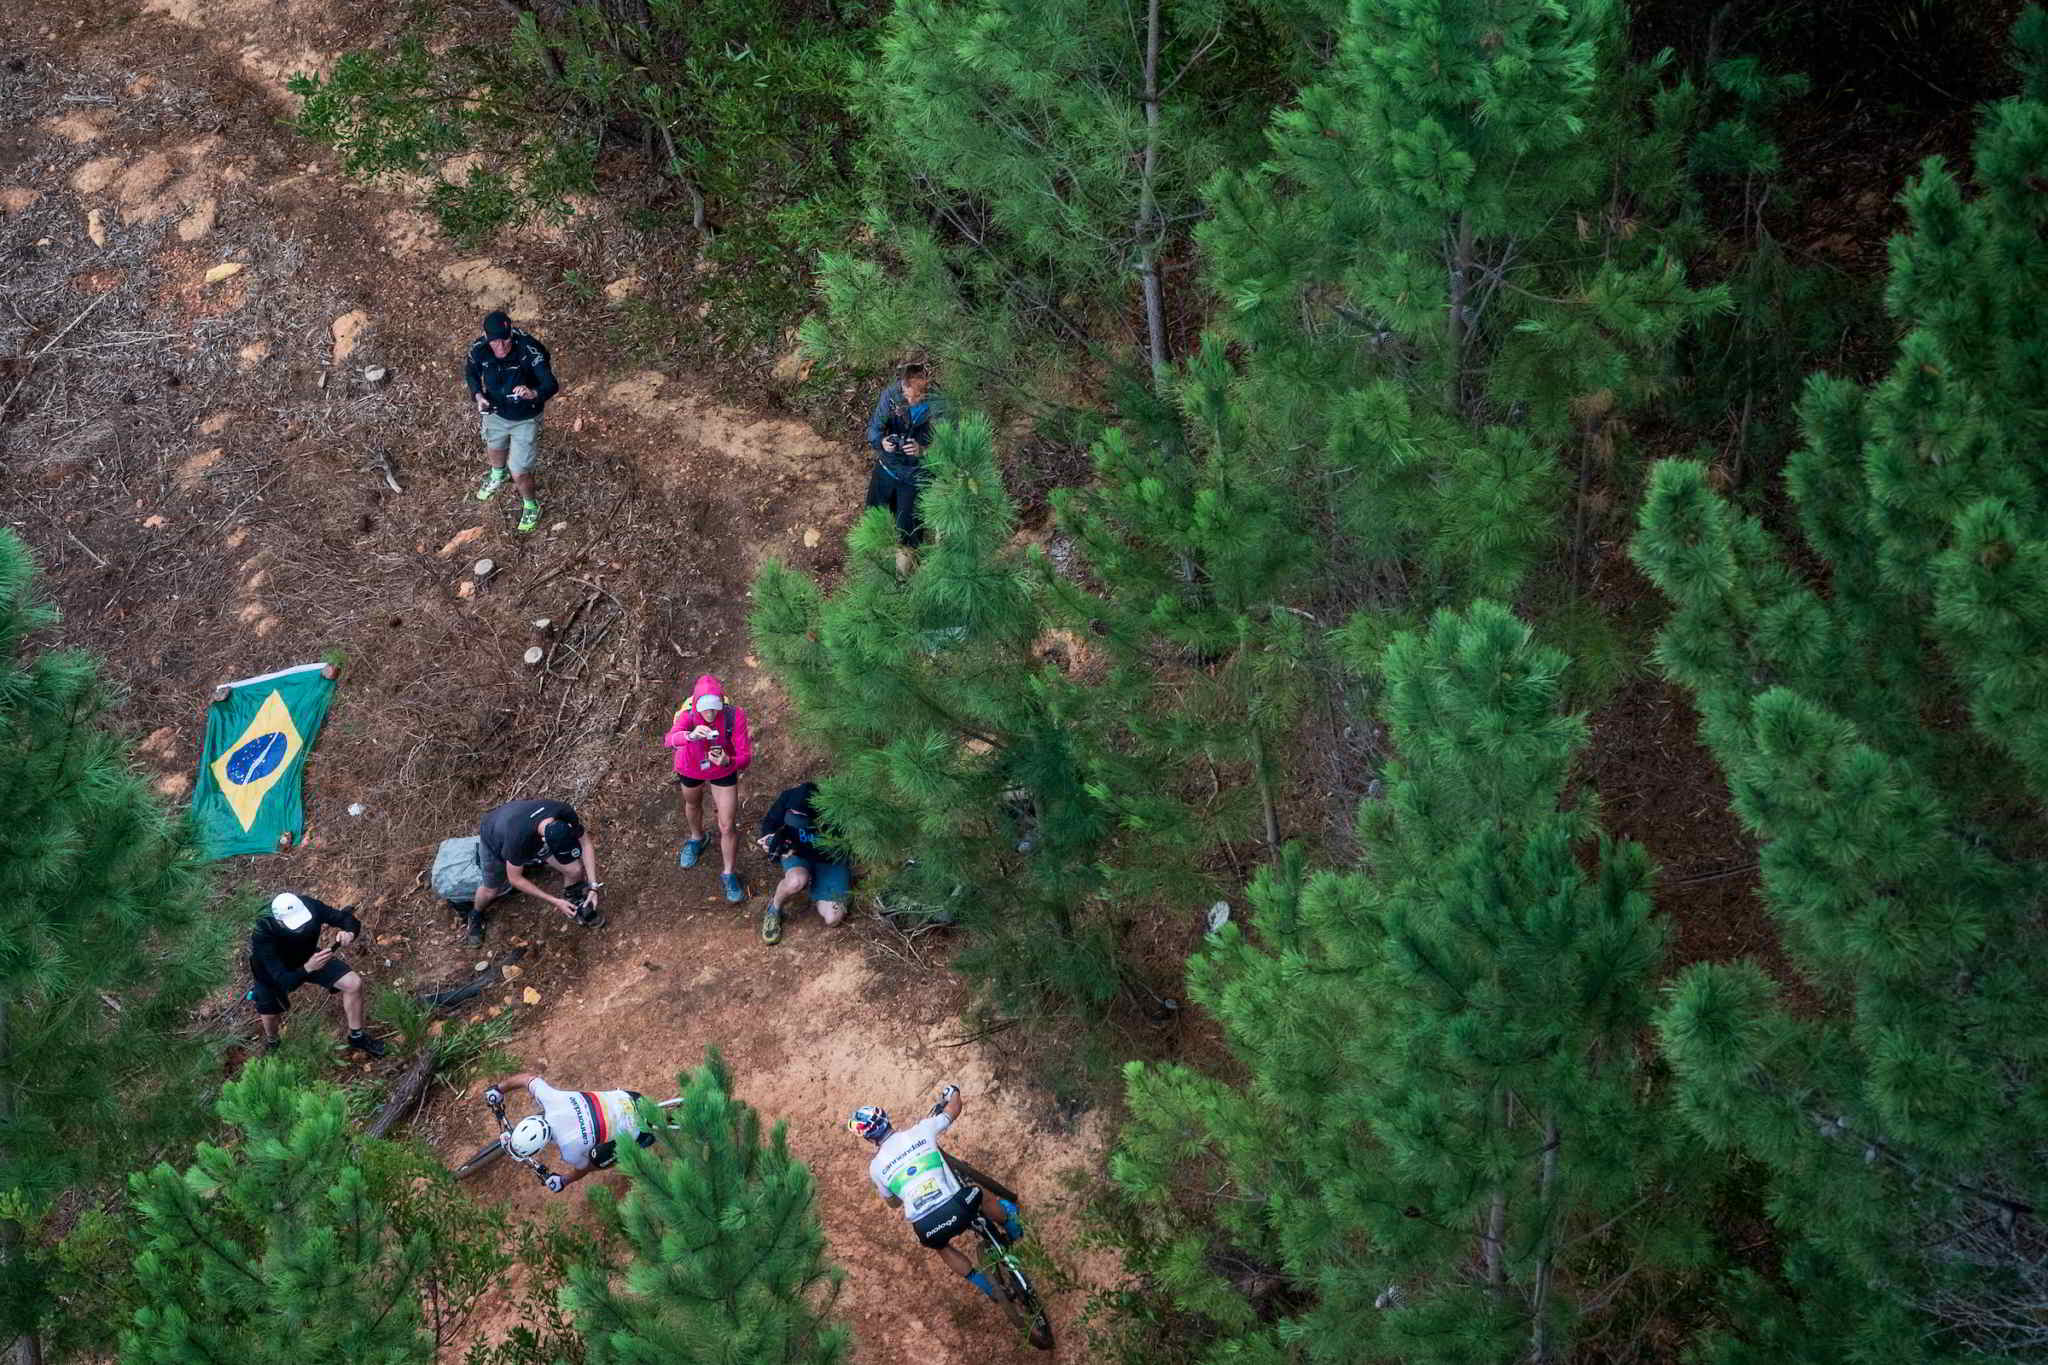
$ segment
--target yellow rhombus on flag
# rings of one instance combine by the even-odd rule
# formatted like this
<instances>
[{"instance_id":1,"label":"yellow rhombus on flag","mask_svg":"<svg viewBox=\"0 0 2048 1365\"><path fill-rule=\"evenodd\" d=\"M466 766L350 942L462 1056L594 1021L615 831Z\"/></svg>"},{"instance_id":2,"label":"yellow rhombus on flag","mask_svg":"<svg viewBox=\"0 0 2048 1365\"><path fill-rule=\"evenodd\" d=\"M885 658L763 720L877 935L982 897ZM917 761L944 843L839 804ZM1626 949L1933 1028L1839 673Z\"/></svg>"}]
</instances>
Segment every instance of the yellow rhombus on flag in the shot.
<instances>
[{"instance_id":1,"label":"yellow rhombus on flag","mask_svg":"<svg viewBox=\"0 0 2048 1365\"><path fill-rule=\"evenodd\" d=\"M317 734L334 688L322 664L312 664L227 685L230 695L210 708L206 746L192 805L209 856L276 851L284 834L296 840L303 831L300 760Z\"/></svg>"}]
</instances>

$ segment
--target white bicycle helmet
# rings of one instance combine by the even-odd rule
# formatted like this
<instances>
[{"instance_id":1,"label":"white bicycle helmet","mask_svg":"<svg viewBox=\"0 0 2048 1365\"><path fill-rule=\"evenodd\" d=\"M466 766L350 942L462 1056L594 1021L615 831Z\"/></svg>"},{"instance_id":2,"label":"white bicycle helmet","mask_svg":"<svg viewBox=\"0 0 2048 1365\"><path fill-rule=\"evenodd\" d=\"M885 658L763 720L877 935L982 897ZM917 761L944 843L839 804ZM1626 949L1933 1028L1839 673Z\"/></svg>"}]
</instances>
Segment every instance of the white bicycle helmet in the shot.
<instances>
[{"instance_id":1,"label":"white bicycle helmet","mask_svg":"<svg viewBox=\"0 0 2048 1365\"><path fill-rule=\"evenodd\" d=\"M521 1119L512 1129L509 1148L513 1155L520 1158L529 1158L544 1148L551 1139L551 1130L544 1119L535 1114Z\"/></svg>"}]
</instances>

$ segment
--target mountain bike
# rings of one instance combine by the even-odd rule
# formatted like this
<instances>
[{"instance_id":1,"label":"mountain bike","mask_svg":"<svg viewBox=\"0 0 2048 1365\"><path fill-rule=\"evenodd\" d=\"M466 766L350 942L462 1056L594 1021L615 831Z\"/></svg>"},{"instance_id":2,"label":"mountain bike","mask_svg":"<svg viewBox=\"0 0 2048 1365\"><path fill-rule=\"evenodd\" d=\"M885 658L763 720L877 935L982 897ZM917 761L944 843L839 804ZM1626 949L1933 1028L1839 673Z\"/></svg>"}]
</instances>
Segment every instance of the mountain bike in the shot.
<instances>
[{"instance_id":1,"label":"mountain bike","mask_svg":"<svg viewBox=\"0 0 2048 1365\"><path fill-rule=\"evenodd\" d=\"M1054 1344L1051 1322L1024 1268L1014 1252L1004 1219L991 1216L979 1202L968 1228L981 1238L985 1251L977 1268L997 1291L997 1301L1012 1324L1036 1349L1051 1350ZM1016 1193L943 1148L940 1154L961 1182L1015 1205L1021 1205ZM941 1113L949 1096L943 1094L932 1113Z\"/></svg>"},{"instance_id":2,"label":"mountain bike","mask_svg":"<svg viewBox=\"0 0 2048 1365\"><path fill-rule=\"evenodd\" d=\"M491 1167L502 1158L508 1158L528 1167L543 1184L552 1172L536 1158L518 1156L510 1151L511 1124L502 1099L494 1103L486 1100L496 1119L500 1130L499 1136L453 1169L455 1180L466 1180ZM682 1104L681 1096L658 1102L656 1108L665 1111Z\"/></svg>"}]
</instances>

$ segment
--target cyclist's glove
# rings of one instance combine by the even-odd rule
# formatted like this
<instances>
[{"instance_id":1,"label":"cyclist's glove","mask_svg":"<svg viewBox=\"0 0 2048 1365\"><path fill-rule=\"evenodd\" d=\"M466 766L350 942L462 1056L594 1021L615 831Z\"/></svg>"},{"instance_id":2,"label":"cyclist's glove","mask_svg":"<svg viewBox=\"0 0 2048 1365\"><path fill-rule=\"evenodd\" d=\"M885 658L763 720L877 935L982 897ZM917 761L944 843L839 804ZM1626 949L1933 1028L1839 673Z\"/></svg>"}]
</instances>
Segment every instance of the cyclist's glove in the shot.
<instances>
[{"instance_id":1,"label":"cyclist's glove","mask_svg":"<svg viewBox=\"0 0 2048 1365\"><path fill-rule=\"evenodd\" d=\"M498 1106L503 1104L504 1098L502 1091L498 1087L493 1086L486 1089L482 1097L483 1101L489 1106Z\"/></svg>"},{"instance_id":2,"label":"cyclist's glove","mask_svg":"<svg viewBox=\"0 0 2048 1365\"><path fill-rule=\"evenodd\" d=\"M561 1193L566 1187L566 1182L563 1176L556 1174L549 1174L544 1179L543 1183L550 1193Z\"/></svg>"}]
</instances>

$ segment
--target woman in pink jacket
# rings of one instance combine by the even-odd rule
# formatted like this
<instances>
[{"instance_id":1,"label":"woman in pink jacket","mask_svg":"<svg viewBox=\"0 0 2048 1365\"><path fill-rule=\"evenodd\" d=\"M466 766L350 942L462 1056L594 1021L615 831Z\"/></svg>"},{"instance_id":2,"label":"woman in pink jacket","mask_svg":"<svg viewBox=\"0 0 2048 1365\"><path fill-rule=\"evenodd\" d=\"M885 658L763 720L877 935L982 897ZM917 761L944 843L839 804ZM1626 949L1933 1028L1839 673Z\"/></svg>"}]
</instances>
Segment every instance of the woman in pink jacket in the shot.
<instances>
[{"instance_id":1,"label":"woman in pink jacket","mask_svg":"<svg viewBox=\"0 0 2048 1365\"><path fill-rule=\"evenodd\" d=\"M723 862L722 884L728 902L743 902L747 895L736 872L738 780L752 758L745 711L727 703L718 677L707 674L697 678L692 695L677 713L665 743L676 750L675 764L689 835L679 854L679 864L686 869L696 865L707 842L703 820L703 791L707 785L712 789Z\"/></svg>"}]
</instances>

